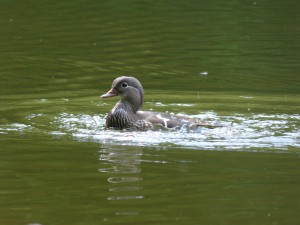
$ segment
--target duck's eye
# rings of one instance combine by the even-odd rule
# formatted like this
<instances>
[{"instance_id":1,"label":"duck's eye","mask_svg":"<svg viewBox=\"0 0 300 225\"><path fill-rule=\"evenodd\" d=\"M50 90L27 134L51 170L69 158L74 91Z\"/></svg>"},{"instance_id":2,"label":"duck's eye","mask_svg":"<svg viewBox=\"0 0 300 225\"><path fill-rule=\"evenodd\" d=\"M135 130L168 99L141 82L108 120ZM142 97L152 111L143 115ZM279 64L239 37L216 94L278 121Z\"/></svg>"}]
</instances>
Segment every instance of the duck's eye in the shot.
<instances>
[{"instance_id":1,"label":"duck's eye","mask_svg":"<svg viewBox=\"0 0 300 225\"><path fill-rule=\"evenodd\" d=\"M125 88L129 85L125 82L120 85L124 88Z\"/></svg>"}]
</instances>

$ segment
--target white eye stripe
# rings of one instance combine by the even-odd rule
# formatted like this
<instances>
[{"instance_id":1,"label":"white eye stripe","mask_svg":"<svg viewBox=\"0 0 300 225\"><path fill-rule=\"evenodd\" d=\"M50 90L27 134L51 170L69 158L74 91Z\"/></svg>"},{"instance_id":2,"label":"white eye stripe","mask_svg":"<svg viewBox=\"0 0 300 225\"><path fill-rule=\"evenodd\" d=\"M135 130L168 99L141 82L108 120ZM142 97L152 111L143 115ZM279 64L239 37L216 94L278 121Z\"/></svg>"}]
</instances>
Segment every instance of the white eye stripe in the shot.
<instances>
[{"instance_id":1,"label":"white eye stripe","mask_svg":"<svg viewBox=\"0 0 300 225\"><path fill-rule=\"evenodd\" d=\"M125 88L129 85L125 82L120 85L123 87Z\"/></svg>"}]
</instances>

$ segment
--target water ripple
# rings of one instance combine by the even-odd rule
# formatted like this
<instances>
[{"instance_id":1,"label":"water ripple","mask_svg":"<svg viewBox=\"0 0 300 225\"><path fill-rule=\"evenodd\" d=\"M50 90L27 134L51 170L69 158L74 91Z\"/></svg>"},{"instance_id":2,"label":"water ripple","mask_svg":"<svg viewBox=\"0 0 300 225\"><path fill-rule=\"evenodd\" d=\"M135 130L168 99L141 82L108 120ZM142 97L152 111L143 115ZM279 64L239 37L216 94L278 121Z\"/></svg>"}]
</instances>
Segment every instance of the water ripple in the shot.
<instances>
[{"instance_id":1,"label":"water ripple","mask_svg":"<svg viewBox=\"0 0 300 225\"><path fill-rule=\"evenodd\" d=\"M104 117L98 116L90 116L85 118L88 127L79 131L74 130L73 137L81 139L91 138L96 141L106 144L131 145L144 146L157 146L161 148L168 147L177 147L197 149L226 150L249 150L270 149L274 150L274 148L284 150L289 148L289 146L300 147L300 134L299 129L300 115L296 114L292 115L282 114L277 115L259 114L245 115L239 114L228 116L219 116L212 112L192 116L191 117L213 121L221 121L227 126L214 129L202 128L191 130L185 126L180 129L161 130L141 132L108 130L98 124L104 124ZM68 125L68 118L64 117L63 119ZM82 117L77 119L84 123ZM96 126L90 126L93 122Z\"/></svg>"},{"instance_id":2,"label":"water ripple","mask_svg":"<svg viewBox=\"0 0 300 225\"><path fill-rule=\"evenodd\" d=\"M197 115L193 115L189 117L203 119L209 121L220 121L226 126L213 129L204 128L192 129L187 128L150 131L124 131L105 129L105 115L92 115L82 114L78 115L63 113L52 119L53 130L40 132L46 133L57 136L71 135L80 141L95 141L105 145L148 146L153 146L162 149L171 147L176 148L180 148L216 150L238 150L242 151L271 150L287 150L291 147L300 147L300 114L295 114L291 115L285 114L238 114L226 116L219 116L213 112L208 112ZM33 115L28 117L29 122L26 124L13 124L0 126L0 133L14 132L30 132L37 131L35 117L43 117L43 115ZM102 157L110 157L102 160L110 161L119 160L120 156L115 156L112 151L107 155ZM137 172L132 168L127 167L128 172ZM137 160L128 158L126 160ZM128 164L128 162L123 162L123 164ZM167 162L157 162L161 164ZM127 154L131 156L132 152Z\"/></svg>"}]
</instances>

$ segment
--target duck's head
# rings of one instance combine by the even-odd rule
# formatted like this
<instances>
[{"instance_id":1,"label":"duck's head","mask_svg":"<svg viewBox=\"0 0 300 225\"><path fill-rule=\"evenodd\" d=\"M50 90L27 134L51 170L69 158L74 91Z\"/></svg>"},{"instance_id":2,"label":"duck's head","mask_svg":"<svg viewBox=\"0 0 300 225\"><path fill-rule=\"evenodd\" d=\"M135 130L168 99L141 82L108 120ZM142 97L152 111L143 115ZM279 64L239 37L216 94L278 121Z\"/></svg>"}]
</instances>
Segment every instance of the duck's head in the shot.
<instances>
[{"instance_id":1,"label":"duck's head","mask_svg":"<svg viewBox=\"0 0 300 225\"><path fill-rule=\"evenodd\" d=\"M132 109L135 112L139 110L142 106L143 102L144 94L143 88L140 82L134 77L132 77L122 76L117 78L113 81L111 89L105 94L101 95L101 98L107 98L111 97L118 96L121 98L121 102Z\"/></svg>"}]
</instances>

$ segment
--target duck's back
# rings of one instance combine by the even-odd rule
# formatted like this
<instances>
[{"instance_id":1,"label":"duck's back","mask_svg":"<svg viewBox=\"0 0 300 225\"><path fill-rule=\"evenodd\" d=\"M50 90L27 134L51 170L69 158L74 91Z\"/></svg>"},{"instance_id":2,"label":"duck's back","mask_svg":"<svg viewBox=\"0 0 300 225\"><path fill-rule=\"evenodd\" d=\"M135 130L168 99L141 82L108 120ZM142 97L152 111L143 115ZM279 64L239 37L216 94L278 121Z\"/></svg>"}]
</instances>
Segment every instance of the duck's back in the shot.
<instances>
[{"instance_id":1,"label":"duck's back","mask_svg":"<svg viewBox=\"0 0 300 225\"><path fill-rule=\"evenodd\" d=\"M215 123L211 123L197 119L172 114L156 112L148 111L138 111L137 114L139 118L145 120L149 122L154 126L156 125L160 125L166 128L182 127L182 126L186 125L190 126L199 127L199 126L211 128L222 127L222 125Z\"/></svg>"}]
</instances>

